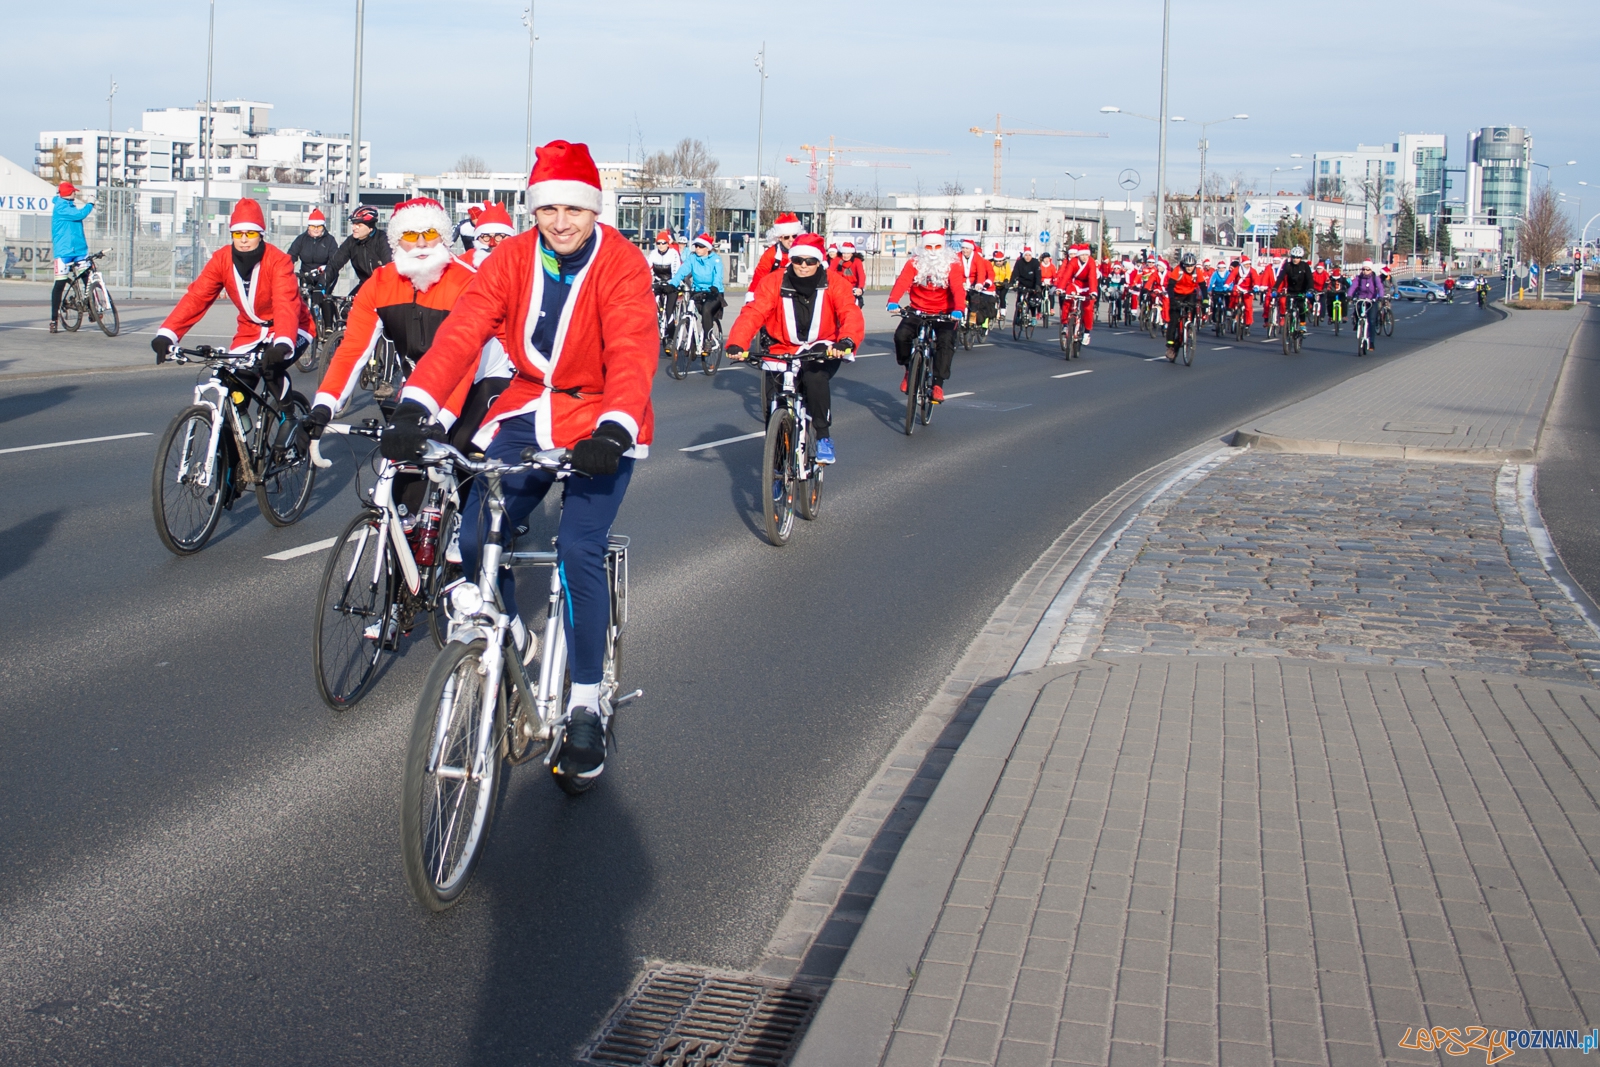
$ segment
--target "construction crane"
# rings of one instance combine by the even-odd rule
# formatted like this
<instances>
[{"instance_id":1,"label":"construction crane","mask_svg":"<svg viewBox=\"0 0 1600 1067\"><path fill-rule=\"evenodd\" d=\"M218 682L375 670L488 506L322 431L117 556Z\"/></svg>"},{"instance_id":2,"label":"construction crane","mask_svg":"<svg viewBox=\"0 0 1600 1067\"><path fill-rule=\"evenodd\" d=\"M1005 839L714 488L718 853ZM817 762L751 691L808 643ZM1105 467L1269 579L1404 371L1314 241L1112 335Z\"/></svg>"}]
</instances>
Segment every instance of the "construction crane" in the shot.
<instances>
[{"instance_id":1,"label":"construction crane","mask_svg":"<svg viewBox=\"0 0 1600 1067\"><path fill-rule=\"evenodd\" d=\"M1097 138L1104 138L1108 135L1103 132L1093 132L1003 128L1000 114L997 113L995 128L990 130L975 126L968 129L971 133L981 136L990 134L994 136L994 154L992 188L992 195L1000 195L1002 188L1002 150L1004 137L1021 135L1034 136L1051 136Z\"/></svg>"},{"instance_id":2,"label":"construction crane","mask_svg":"<svg viewBox=\"0 0 1600 1067\"><path fill-rule=\"evenodd\" d=\"M819 172L821 165L817 157L817 149L812 148L810 152L808 172L808 192L814 195L818 192ZM910 164L891 162L852 160L843 165L858 167L910 169ZM788 155L785 159L787 163L798 165L806 161Z\"/></svg>"},{"instance_id":3,"label":"construction crane","mask_svg":"<svg viewBox=\"0 0 1600 1067\"><path fill-rule=\"evenodd\" d=\"M830 134L827 147L801 144L800 149L811 153L814 160L819 152L826 152L827 180L827 192L830 200L834 191L834 170L837 155L860 153L887 154L948 154L947 150L911 149L871 145L853 146L836 146L834 136ZM891 166L896 164L878 164L882 166ZM909 164L899 165L909 168ZM849 165L858 165L852 161Z\"/></svg>"}]
</instances>

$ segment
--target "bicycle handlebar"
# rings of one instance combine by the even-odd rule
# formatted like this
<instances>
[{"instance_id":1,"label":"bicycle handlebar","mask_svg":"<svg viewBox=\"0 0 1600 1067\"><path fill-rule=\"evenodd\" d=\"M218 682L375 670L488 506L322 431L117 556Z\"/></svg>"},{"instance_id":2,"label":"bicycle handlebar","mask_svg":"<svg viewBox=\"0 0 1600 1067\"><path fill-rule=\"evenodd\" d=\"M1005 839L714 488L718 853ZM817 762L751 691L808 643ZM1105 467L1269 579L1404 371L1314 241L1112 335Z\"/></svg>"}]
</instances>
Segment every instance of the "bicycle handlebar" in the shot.
<instances>
[{"instance_id":1,"label":"bicycle handlebar","mask_svg":"<svg viewBox=\"0 0 1600 1067\"><path fill-rule=\"evenodd\" d=\"M259 342L248 350L241 352L231 352L225 347L220 348L204 345L191 349L172 347L162 362L188 363L197 362L222 362L252 360L258 357L264 348L265 342Z\"/></svg>"},{"instance_id":2,"label":"bicycle handlebar","mask_svg":"<svg viewBox=\"0 0 1600 1067\"><path fill-rule=\"evenodd\" d=\"M382 439L382 427L377 425L375 420L368 420L368 424L363 426L329 422L322 432L340 435L351 435L368 437L374 439ZM320 440L313 437L310 447L310 456L312 465L320 469L325 469L331 466L332 461L324 459L319 448Z\"/></svg>"}]
</instances>

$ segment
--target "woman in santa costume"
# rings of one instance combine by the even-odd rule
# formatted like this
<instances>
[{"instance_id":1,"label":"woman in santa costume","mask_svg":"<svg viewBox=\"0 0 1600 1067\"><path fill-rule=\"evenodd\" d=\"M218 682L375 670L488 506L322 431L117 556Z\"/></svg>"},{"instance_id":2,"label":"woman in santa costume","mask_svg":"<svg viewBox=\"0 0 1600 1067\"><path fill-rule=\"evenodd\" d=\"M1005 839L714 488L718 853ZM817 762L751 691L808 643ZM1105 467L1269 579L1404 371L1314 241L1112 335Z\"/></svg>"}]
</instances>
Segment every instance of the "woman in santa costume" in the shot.
<instances>
[{"instance_id":1,"label":"woman in santa costume","mask_svg":"<svg viewBox=\"0 0 1600 1067\"><path fill-rule=\"evenodd\" d=\"M287 369L313 337L313 322L301 298L290 256L264 240L265 224L261 207L254 199L239 199L230 218L231 245L215 252L151 341L158 365L200 320L224 291L238 310L235 333L229 351L244 352L264 343L267 347L259 365L263 374L282 396L288 393Z\"/></svg>"},{"instance_id":2,"label":"woman in santa costume","mask_svg":"<svg viewBox=\"0 0 1600 1067\"><path fill-rule=\"evenodd\" d=\"M568 598L566 625L572 685L558 772L590 778L603 769L609 708L598 699L610 606L605 564L608 533L626 491L636 459L646 457L654 428L650 392L659 351L651 271L642 253L614 228L596 222L601 203L600 177L586 145L557 140L539 147L526 198L537 228L506 240L484 261L402 392L402 402L382 437L382 454L393 460L415 459L439 429L430 424L462 379L473 374L486 341L499 336L513 364L513 380L491 407L474 441L489 457L515 464L526 447L572 449L572 467L585 476L565 478L558 547ZM521 525L557 481L551 473L525 470L502 479L510 527ZM483 507L483 486L475 481L464 510L461 551L465 573L477 573L481 526L470 519ZM500 577L505 606L515 615L514 581L508 569Z\"/></svg>"},{"instance_id":3,"label":"woman in santa costume","mask_svg":"<svg viewBox=\"0 0 1600 1067\"><path fill-rule=\"evenodd\" d=\"M764 251L750 277L745 302L753 301L755 291L763 279L772 274L781 274L786 267L789 250L797 236L804 230L797 214L786 212L777 216L770 232L777 242Z\"/></svg>"},{"instance_id":4,"label":"woman in santa costume","mask_svg":"<svg viewBox=\"0 0 1600 1067\"><path fill-rule=\"evenodd\" d=\"M742 357L758 330L764 328L771 339L767 352L774 357L793 355L803 346L818 354L802 363L798 384L818 435L817 462L830 465L836 459L831 437L831 396L829 383L843 361L852 360L864 336L864 320L847 278L823 266L823 240L815 234L797 236L789 251L789 266L780 274L768 275L757 288L753 300L746 304L728 335L727 350L732 358Z\"/></svg>"},{"instance_id":5,"label":"woman in santa costume","mask_svg":"<svg viewBox=\"0 0 1600 1067\"><path fill-rule=\"evenodd\" d=\"M912 309L925 315L951 316L954 320L963 319L966 306L966 283L959 257L945 246L945 230L926 230L922 236L923 248L902 270L889 294L887 310L892 313L899 311L901 300L909 294ZM950 376L955 344L955 325L949 318L935 321L935 355L933 401L943 402L943 384ZM903 318L895 332L897 362L904 368L909 364L911 348L920 326L910 318ZM906 393L908 386L908 371L901 384L901 391Z\"/></svg>"}]
</instances>

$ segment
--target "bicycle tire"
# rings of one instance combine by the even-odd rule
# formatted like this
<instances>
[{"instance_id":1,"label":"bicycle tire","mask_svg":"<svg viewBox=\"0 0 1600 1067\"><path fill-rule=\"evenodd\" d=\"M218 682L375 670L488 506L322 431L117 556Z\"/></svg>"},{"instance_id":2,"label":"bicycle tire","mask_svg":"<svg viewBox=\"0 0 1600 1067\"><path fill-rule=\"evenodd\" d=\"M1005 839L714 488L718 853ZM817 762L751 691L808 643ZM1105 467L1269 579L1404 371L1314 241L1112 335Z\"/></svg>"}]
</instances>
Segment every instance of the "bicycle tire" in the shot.
<instances>
[{"instance_id":1,"label":"bicycle tire","mask_svg":"<svg viewBox=\"0 0 1600 1067\"><path fill-rule=\"evenodd\" d=\"M441 595L443 590L463 575L462 564L448 562L444 556L454 534L453 528L459 524L461 516L454 505L447 498L442 507L435 564L429 568L424 578L424 591L427 598L430 631L437 647L442 649L448 642L448 615Z\"/></svg>"},{"instance_id":2,"label":"bicycle tire","mask_svg":"<svg viewBox=\"0 0 1600 1067\"><path fill-rule=\"evenodd\" d=\"M1022 315L1020 312L1013 318L1012 328L1013 340L1019 342L1022 338L1022 332L1023 328Z\"/></svg>"},{"instance_id":3,"label":"bicycle tire","mask_svg":"<svg viewBox=\"0 0 1600 1067\"><path fill-rule=\"evenodd\" d=\"M913 435L918 403L918 394L925 371L925 356L919 344L913 347L910 362L906 369L906 392L907 396L904 431L907 436Z\"/></svg>"},{"instance_id":4,"label":"bicycle tire","mask_svg":"<svg viewBox=\"0 0 1600 1067\"><path fill-rule=\"evenodd\" d=\"M167 549L179 556L191 555L201 549L214 531L219 520L226 494L224 488L229 468L225 448L215 459L212 485L183 484L184 476L192 478L191 464L196 460L203 463L212 431L213 411L204 405L193 405L178 413L168 427L157 450L152 476L152 511L158 535ZM174 530L173 516L174 512L180 521L178 530ZM168 478L172 458L179 460Z\"/></svg>"},{"instance_id":5,"label":"bicycle tire","mask_svg":"<svg viewBox=\"0 0 1600 1067\"><path fill-rule=\"evenodd\" d=\"M1392 337L1395 320L1392 310L1386 310L1383 316L1383 332L1386 337Z\"/></svg>"},{"instance_id":6,"label":"bicycle tire","mask_svg":"<svg viewBox=\"0 0 1600 1067\"><path fill-rule=\"evenodd\" d=\"M690 363L696 353L692 338L692 329L686 317L679 324L675 334L672 361L669 365L669 374L675 380L684 380L688 376Z\"/></svg>"},{"instance_id":7,"label":"bicycle tire","mask_svg":"<svg viewBox=\"0 0 1600 1067\"><path fill-rule=\"evenodd\" d=\"M75 332L80 328L84 313L81 284L75 280L69 284L63 295L59 315L61 327L68 332Z\"/></svg>"},{"instance_id":8,"label":"bicycle tire","mask_svg":"<svg viewBox=\"0 0 1600 1067\"><path fill-rule=\"evenodd\" d=\"M331 550L320 581L313 630L315 683L321 700L334 710L346 710L360 701L370 689L385 650L382 629L391 614L395 590L395 562L392 547L382 535L382 514L366 510L347 525ZM381 627L377 640L367 637L365 631L376 622Z\"/></svg>"},{"instance_id":9,"label":"bicycle tire","mask_svg":"<svg viewBox=\"0 0 1600 1067\"><path fill-rule=\"evenodd\" d=\"M1292 348L1292 340L1290 336L1291 331L1287 328L1280 331L1282 353L1286 355L1291 354Z\"/></svg>"},{"instance_id":10,"label":"bicycle tire","mask_svg":"<svg viewBox=\"0 0 1600 1067\"><path fill-rule=\"evenodd\" d=\"M716 374L721 365L724 345L720 325L714 323L711 332L706 339L706 352L702 362L702 372L708 377Z\"/></svg>"},{"instance_id":11,"label":"bicycle tire","mask_svg":"<svg viewBox=\"0 0 1600 1067\"><path fill-rule=\"evenodd\" d=\"M931 421L933 410L936 405L933 400L933 391L936 381L931 368L925 359L920 390L918 394L918 418L923 426L927 426Z\"/></svg>"},{"instance_id":12,"label":"bicycle tire","mask_svg":"<svg viewBox=\"0 0 1600 1067\"><path fill-rule=\"evenodd\" d=\"M95 318L106 337L116 337L120 329L120 315L115 304L103 283L96 283L91 289L91 299L96 307Z\"/></svg>"},{"instance_id":13,"label":"bicycle tire","mask_svg":"<svg viewBox=\"0 0 1600 1067\"><path fill-rule=\"evenodd\" d=\"M1033 337L1035 325L1032 319L1030 318L1025 327L1025 339L1031 341Z\"/></svg>"},{"instance_id":14,"label":"bicycle tire","mask_svg":"<svg viewBox=\"0 0 1600 1067\"><path fill-rule=\"evenodd\" d=\"M975 329L968 325L963 325L959 332L959 337L961 345L964 351L970 352L973 349Z\"/></svg>"},{"instance_id":15,"label":"bicycle tire","mask_svg":"<svg viewBox=\"0 0 1600 1067\"><path fill-rule=\"evenodd\" d=\"M304 515L314 485L316 469L311 466L309 451L283 465L275 465L278 457L289 452L296 427L310 414L309 404L302 394L292 390L286 399L285 408L275 413L259 412L258 417L263 424L258 432L270 436L271 444L266 453L267 476L256 482L255 489L258 508L267 521L278 528L292 525ZM276 426L265 425L272 414L276 417Z\"/></svg>"},{"instance_id":16,"label":"bicycle tire","mask_svg":"<svg viewBox=\"0 0 1600 1067\"><path fill-rule=\"evenodd\" d=\"M797 510L800 517L810 521L815 520L820 512L825 466L816 463L814 459L814 447L808 447L808 452L812 452L810 467L811 472L810 477L799 481L796 496Z\"/></svg>"},{"instance_id":17,"label":"bicycle tire","mask_svg":"<svg viewBox=\"0 0 1600 1067\"><path fill-rule=\"evenodd\" d=\"M771 373L761 368L760 360L752 360L752 364L756 367L759 378L760 416L764 423L769 419L772 409L773 386Z\"/></svg>"},{"instance_id":18,"label":"bicycle tire","mask_svg":"<svg viewBox=\"0 0 1600 1067\"><path fill-rule=\"evenodd\" d=\"M486 679L477 672L487 645L481 640L470 643L452 642L436 657L420 696L407 749L402 782L402 854L407 883L416 899L431 911L444 911L458 902L470 881L507 781L499 745L491 741L483 777L475 781L466 774L454 777L427 774L427 765L437 732L442 734L440 764L462 772L472 758L482 729L480 710L483 683L497 686L495 732L504 732L505 694L501 679ZM437 729L444 715L443 731Z\"/></svg>"},{"instance_id":19,"label":"bicycle tire","mask_svg":"<svg viewBox=\"0 0 1600 1067\"><path fill-rule=\"evenodd\" d=\"M1071 329L1067 324L1063 323L1060 328L1058 336L1059 343L1065 360L1070 360L1072 357L1072 350Z\"/></svg>"},{"instance_id":20,"label":"bicycle tire","mask_svg":"<svg viewBox=\"0 0 1600 1067\"><path fill-rule=\"evenodd\" d=\"M776 547L785 546L792 532L795 512L794 472L792 464L795 417L791 411L782 408L768 423L763 450L762 487L763 513L768 541Z\"/></svg>"},{"instance_id":21,"label":"bicycle tire","mask_svg":"<svg viewBox=\"0 0 1600 1067\"><path fill-rule=\"evenodd\" d=\"M1192 366L1196 347L1195 335L1197 331L1196 323L1186 323L1183 332L1183 342L1181 348L1182 359L1185 366Z\"/></svg>"}]
</instances>

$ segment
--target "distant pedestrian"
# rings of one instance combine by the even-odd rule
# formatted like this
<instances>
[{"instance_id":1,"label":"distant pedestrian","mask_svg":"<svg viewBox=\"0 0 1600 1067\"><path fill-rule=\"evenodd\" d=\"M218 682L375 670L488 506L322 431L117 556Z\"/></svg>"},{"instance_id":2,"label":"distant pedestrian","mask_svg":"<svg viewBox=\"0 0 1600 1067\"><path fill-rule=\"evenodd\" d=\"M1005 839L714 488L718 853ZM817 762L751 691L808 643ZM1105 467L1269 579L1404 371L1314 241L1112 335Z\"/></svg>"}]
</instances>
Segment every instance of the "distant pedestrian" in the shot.
<instances>
[{"instance_id":1,"label":"distant pedestrian","mask_svg":"<svg viewBox=\"0 0 1600 1067\"><path fill-rule=\"evenodd\" d=\"M58 332L58 319L62 296L70 278L72 266L88 258L88 250L82 222L95 207L92 202L79 205L75 200L78 190L69 180L58 185L58 195L52 199L52 239L55 279L51 297L51 316L48 331L53 334Z\"/></svg>"}]
</instances>

